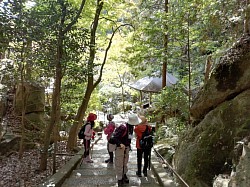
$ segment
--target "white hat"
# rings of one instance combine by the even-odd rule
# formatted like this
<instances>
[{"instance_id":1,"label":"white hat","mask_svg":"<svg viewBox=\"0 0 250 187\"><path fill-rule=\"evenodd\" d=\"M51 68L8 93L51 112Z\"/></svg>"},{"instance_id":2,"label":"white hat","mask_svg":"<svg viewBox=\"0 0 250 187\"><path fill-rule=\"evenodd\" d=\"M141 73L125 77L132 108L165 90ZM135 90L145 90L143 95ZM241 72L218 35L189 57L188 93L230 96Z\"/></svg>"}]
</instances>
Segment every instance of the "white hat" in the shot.
<instances>
[{"instance_id":1,"label":"white hat","mask_svg":"<svg viewBox=\"0 0 250 187\"><path fill-rule=\"evenodd\" d=\"M141 123L142 120L135 114L130 114L128 117L128 122L127 123L131 125L139 125L137 124Z\"/></svg>"}]
</instances>

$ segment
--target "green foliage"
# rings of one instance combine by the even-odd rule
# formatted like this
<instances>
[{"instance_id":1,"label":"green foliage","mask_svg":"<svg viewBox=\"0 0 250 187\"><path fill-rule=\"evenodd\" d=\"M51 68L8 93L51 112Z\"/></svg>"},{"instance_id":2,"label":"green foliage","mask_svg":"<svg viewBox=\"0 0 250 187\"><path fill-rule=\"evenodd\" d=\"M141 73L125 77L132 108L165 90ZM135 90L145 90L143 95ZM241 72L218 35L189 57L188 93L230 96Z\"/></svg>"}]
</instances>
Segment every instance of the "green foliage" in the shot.
<instances>
[{"instance_id":1,"label":"green foliage","mask_svg":"<svg viewBox=\"0 0 250 187\"><path fill-rule=\"evenodd\" d=\"M242 30L244 2L232 0L218 1L214 0L202 1L193 0L169 1L167 15L164 9L164 3L158 3L153 0L128 2L118 1L105 1L98 29L96 40L96 56L93 73L97 75L110 34L118 26L125 23L129 23L133 26L122 27L114 38L103 74L103 79L98 88L99 94L95 93L91 99L90 110L97 109L110 105L109 101L111 97L114 111L120 111L124 104L129 109L130 102L137 103L140 93L129 88L128 84L143 76L161 72L162 61L167 57L167 69L169 73L174 72L182 82L188 82L188 51L191 59L191 85L196 87L203 84L203 76L205 64L208 55L213 55L213 59L217 59L230 44L240 35ZM65 0L61 1L51 0L36 0L32 6L28 6L24 1L10 1L1 2L0 17L0 53L13 60L17 68L16 74L20 73L21 63L25 65L26 71L26 79L42 82L46 87L54 77L58 35L59 29L64 29L75 17L79 8L80 0ZM62 96L62 109L71 113L75 113L80 101L81 97L85 90L88 72L87 67L88 59L90 30L95 12L96 1L86 1L86 6L76 25L65 35L64 42L62 65L63 69ZM187 119L188 113L187 95L182 91L187 89L182 84L172 88L168 88L155 98L156 107L160 110L159 115L165 115L165 110L168 116L178 115L183 122ZM164 36L167 32L168 41L167 52L164 46ZM61 20L63 13L65 9L65 18ZM64 20L63 28L59 27Z\"/></svg>"},{"instance_id":2,"label":"green foliage","mask_svg":"<svg viewBox=\"0 0 250 187\"><path fill-rule=\"evenodd\" d=\"M169 118L167 121L167 125L170 131L174 134L180 135L181 134L186 130L187 124L187 123L179 118L172 117L174 118Z\"/></svg>"},{"instance_id":3,"label":"green foliage","mask_svg":"<svg viewBox=\"0 0 250 187\"><path fill-rule=\"evenodd\" d=\"M162 124L157 130L155 134L154 140L156 144L158 142L165 137L166 126L162 126Z\"/></svg>"},{"instance_id":4,"label":"green foliage","mask_svg":"<svg viewBox=\"0 0 250 187\"><path fill-rule=\"evenodd\" d=\"M243 13L241 8L244 7L244 2L239 2L226 0L222 1L211 0L207 1L188 0L178 1L168 1L168 13L166 14L164 7L164 3L159 4L155 1L151 0L137 4L137 9L133 12L134 16L132 21L134 25L135 30L130 40L131 46L127 47L122 60L127 63L133 68L132 73L137 76L143 74L151 74L161 69L162 61L167 59L167 68L168 72L178 72L180 78L187 76L189 72L188 63L188 51L190 57L192 69L192 85L199 86L203 84L203 74L207 56L212 55L216 60L217 53L223 51L237 39L242 33L243 26L239 27L242 23ZM168 38L167 49L164 48L164 33ZM165 49L167 53L165 57Z\"/></svg>"},{"instance_id":5,"label":"green foliage","mask_svg":"<svg viewBox=\"0 0 250 187\"><path fill-rule=\"evenodd\" d=\"M188 103L188 97L185 93L184 90L186 89L180 84L178 84L174 87L167 87L159 94L154 96L153 100L156 108L158 110L161 112L161 115L168 115L167 118L173 116L178 116L184 121L188 119L188 108L189 110Z\"/></svg>"}]
</instances>

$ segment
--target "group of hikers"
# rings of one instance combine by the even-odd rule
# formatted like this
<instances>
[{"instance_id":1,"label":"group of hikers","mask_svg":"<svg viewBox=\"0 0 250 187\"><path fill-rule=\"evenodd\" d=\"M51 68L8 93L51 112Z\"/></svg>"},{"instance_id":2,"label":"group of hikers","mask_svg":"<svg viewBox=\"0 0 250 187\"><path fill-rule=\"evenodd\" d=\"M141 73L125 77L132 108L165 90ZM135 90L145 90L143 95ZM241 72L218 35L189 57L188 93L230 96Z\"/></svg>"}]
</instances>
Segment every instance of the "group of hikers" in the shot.
<instances>
[{"instance_id":1,"label":"group of hikers","mask_svg":"<svg viewBox=\"0 0 250 187\"><path fill-rule=\"evenodd\" d=\"M134 132L136 137L137 159L137 169L136 174L138 177L142 177L142 172L145 177L147 176L147 172L149 168L149 162L151 151L151 146L148 148L142 148L142 144L140 142L146 131L152 134L152 127L148 123L148 121L145 116L140 116L136 114L129 114L127 122L118 126L112 121L114 118L113 114L108 114L107 117L108 122L105 128L103 133L107 135L108 144L107 142L107 150L110 157L104 162L110 164L115 163L115 167L116 175L118 186L122 186L122 185L130 182L127 176L128 169L129 153L131 149L131 142ZM83 161L87 163L93 163L89 155L91 138L93 138L93 128L95 124L95 121L97 118L96 114L92 113L89 113L86 124L85 123L85 128L84 132L85 138L83 139L84 149ZM142 158L144 159L143 170L142 169Z\"/></svg>"}]
</instances>

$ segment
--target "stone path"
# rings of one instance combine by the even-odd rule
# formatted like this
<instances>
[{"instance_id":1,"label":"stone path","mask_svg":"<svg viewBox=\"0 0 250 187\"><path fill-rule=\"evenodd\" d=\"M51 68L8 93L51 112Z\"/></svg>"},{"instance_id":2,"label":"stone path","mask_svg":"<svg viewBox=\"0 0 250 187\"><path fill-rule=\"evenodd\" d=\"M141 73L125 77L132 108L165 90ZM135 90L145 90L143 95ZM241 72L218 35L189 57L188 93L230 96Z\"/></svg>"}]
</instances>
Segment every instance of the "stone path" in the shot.
<instances>
[{"instance_id":1,"label":"stone path","mask_svg":"<svg viewBox=\"0 0 250 187\"><path fill-rule=\"evenodd\" d=\"M94 163L82 163L82 165L78 164L75 170L71 173L70 177L65 180L62 187L88 187L99 186L108 187L117 186L117 180L115 175L115 171L114 164L107 164L104 162L108 157L106 146L107 142L105 134L101 136L103 137L94 145L92 154L92 158L94 161ZM153 187L162 186L158 182L156 178L153 174L152 170L148 171L148 177L137 177L135 173L136 173L137 167L136 150L135 145L135 138L132 143L132 150L130 153L130 157L129 161L128 166L129 171L128 171L127 175L130 181L129 184L124 184L124 186L138 186ZM155 159L152 154L152 159Z\"/></svg>"}]
</instances>

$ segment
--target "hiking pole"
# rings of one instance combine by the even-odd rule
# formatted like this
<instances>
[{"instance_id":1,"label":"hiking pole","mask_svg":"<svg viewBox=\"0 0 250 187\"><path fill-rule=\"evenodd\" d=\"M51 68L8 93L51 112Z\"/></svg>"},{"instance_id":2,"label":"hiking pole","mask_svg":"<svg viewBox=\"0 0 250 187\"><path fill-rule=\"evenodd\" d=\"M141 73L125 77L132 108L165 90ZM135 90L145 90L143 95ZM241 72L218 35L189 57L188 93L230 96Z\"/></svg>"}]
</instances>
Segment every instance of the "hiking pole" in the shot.
<instances>
[{"instance_id":1,"label":"hiking pole","mask_svg":"<svg viewBox=\"0 0 250 187\"><path fill-rule=\"evenodd\" d=\"M123 164L123 168L122 177L124 176L124 167L125 163L126 151L126 146L124 150Z\"/></svg>"},{"instance_id":2,"label":"hiking pole","mask_svg":"<svg viewBox=\"0 0 250 187\"><path fill-rule=\"evenodd\" d=\"M91 144L90 149L90 156L92 160L93 152L93 148L94 144Z\"/></svg>"},{"instance_id":3,"label":"hiking pole","mask_svg":"<svg viewBox=\"0 0 250 187\"><path fill-rule=\"evenodd\" d=\"M150 147L149 154L148 165L149 171L151 168L151 149Z\"/></svg>"}]
</instances>

